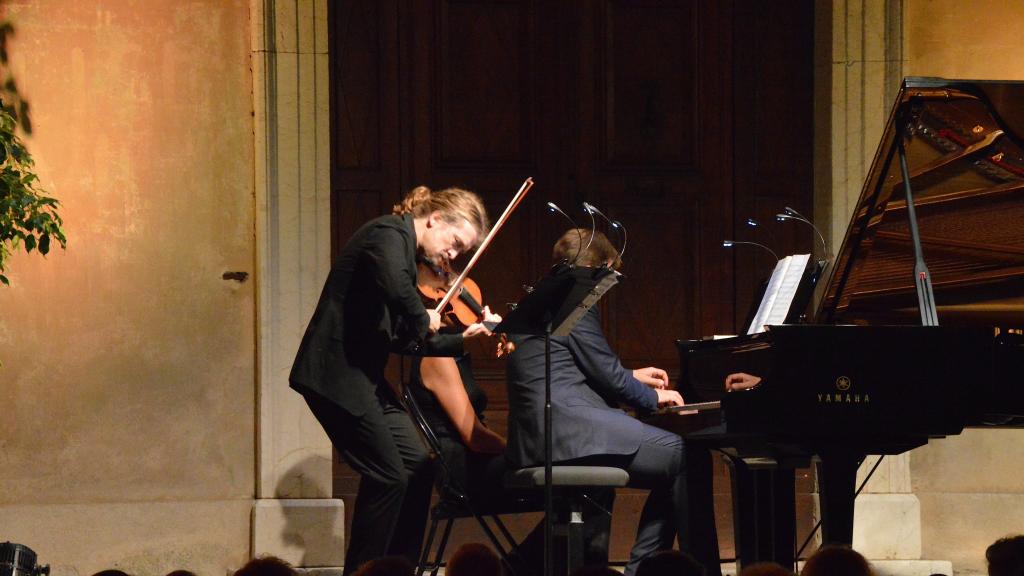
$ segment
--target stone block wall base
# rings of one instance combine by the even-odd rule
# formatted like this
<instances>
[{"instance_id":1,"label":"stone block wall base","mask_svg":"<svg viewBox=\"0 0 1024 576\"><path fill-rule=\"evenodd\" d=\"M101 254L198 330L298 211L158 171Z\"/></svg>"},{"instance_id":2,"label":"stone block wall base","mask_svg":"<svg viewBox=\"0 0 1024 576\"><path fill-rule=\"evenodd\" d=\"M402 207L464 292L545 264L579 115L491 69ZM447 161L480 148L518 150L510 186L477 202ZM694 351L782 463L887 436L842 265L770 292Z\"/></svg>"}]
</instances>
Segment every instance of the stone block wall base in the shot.
<instances>
[{"instance_id":1,"label":"stone block wall base","mask_svg":"<svg viewBox=\"0 0 1024 576\"><path fill-rule=\"evenodd\" d=\"M953 569L952 562L939 560L870 560L876 576L930 576L934 574L941 574L949 576L953 576Z\"/></svg>"},{"instance_id":2,"label":"stone block wall base","mask_svg":"<svg viewBox=\"0 0 1024 576\"><path fill-rule=\"evenodd\" d=\"M940 574L948 576L954 576L953 568L951 561L919 560L870 560L875 576L930 576L934 574ZM735 564L722 564L722 571L724 576L737 576ZM968 576L958 572L956 576ZM799 567L803 568L802 561Z\"/></svg>"},{"instance_id":3,"label":"stone block wall base","mask_svg":"<svg viewBox=\"0 0 1024 576\"><path fill-rule=\"evenodd\" d=\"M322 568L343 566L345 552L344 529L344 505L342 499L257 499L253 509L253 537L252 548L254 556L273 555L283 559L295 566L309 568ZM326 576L334 572L309 572L308 573Z\"/></svg>"},{"instance_id":4,"label":"stone block wall base","mask_svg":"<svg viewBox=\"0 0 1024 576\"><path fill-rule=\"evenodd\" d=\"M298 574L305 576L341 576L343 572L343 567L319 567L317 568L298 568Z\"/></svg>"},{"instance_id":5,"label":"stone block wall base","mask_svg":"<svg viewBox=\"0 0 1024 576\"><path fill-rule=\"evenodd\" d=\"M918 498L912 494L880 494L862 493L855 502L853 548L869 559L915 560L920 559L922 554L921 525L921 507Z\"/></svg>"}]
</instances>

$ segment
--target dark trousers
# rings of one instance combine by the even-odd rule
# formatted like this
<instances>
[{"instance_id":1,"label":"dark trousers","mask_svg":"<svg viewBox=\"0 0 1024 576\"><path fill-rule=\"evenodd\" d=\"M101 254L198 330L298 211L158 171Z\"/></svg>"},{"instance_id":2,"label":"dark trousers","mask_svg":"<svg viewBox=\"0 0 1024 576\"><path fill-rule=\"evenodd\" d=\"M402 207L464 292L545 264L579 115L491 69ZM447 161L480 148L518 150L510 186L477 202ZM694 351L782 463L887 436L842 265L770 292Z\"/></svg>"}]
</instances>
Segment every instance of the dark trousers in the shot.
<instances>
[{"instance_id":1,"label":"dark trousers","mask_svg":"<svg viewBox=\"0 0 1024 576\"><path fill-rule=\"evenodd\" d=\"M712 576L720 574L717 534L714 524L711 457L709 451L701 448L686 446L680 436L652 426L645 426L644 436L636 453L629 455L597 455L560 463L620 467L630 474L629 486L651 490L640 516L636 539L625 572L627 576L634 574L640 562L655 552L672 548L677 535L680 549L694 556L705 568L706 574Z\"/></svg>"},{"instance_id":2,"label":"dark trousers","mask_svg":"<svg viewBox=\"0 0 1024 576\"><path fill-rule=\"evenodd\" d=\"M363 563L383 556L402 555L416 565L423 537L432 486L432 469L427 452L407 413L397 403L383 399L360 417L354 417L336 404L314 394L306 394L305 398L311 410L343 457L361 476L352 522L344 569L344 575L352 574Z\"/></svg>"}]
</instances>

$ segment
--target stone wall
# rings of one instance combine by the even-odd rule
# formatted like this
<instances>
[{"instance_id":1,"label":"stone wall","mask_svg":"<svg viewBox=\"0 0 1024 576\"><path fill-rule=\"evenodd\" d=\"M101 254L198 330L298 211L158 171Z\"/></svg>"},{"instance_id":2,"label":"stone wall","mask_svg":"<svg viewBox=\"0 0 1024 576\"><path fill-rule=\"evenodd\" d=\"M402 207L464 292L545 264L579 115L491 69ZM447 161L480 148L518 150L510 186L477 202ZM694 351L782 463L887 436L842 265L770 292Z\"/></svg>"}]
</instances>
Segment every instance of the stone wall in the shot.
<instances>
[{"instance_id":1,"label":"stone wall","mask_svg":"<svg viewBox=\"0 0 1024 576\"><path fill-rule=\"evenodd\" d=\"M11 288L0 288L0 379L4 409L0 427L0 538L30 545L56 574L86 574L114 566L135 574L163 574L175 567L219 575L248 558L255 479L255 303L253 90L249 0L11 1L1 7L16 31L8 50L21 93L31 104L34 132L26 140L35 158L43 187L62 202L69 247L44 258L19 254L10 261ZM223 279L226 271L248 274L245 280Z\"/></svg>"}]
</instances>

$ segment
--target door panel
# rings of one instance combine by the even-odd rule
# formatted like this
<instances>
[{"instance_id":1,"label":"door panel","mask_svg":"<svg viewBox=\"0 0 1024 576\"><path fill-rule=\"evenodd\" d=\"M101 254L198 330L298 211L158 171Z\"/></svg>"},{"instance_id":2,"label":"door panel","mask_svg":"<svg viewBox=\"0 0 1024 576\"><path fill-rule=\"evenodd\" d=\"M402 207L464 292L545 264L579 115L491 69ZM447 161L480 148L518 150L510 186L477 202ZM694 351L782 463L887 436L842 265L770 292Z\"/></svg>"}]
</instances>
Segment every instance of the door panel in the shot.
<instances>
[{"instance_id":1,"label":"door panel","mask_svg":"<svg viewBox=\"0 0 1024 576\"><path fill-rule=\"evenodd\" d=\"M600 303L608 338L627 366L661 365L674 377L678 367L674 339L735 332L746 313L756 280L773 264L756 252L722 250L723 238L762 241L781 253L810 250L811 231L772 225L770 216L788 204L811 216L811 152L813 3L809 0L762 2L754 0L602 0L590 2L523 0L351 0L331 5L333 247L336 252L363 221L387 211L413 185L458 186L477 191L495 220L527 176L535 178L534 188L472 272L488 304L499 313L550 266L550 246L571 224L544 207L551 200L584 227L591 225L580 204L588 200L628 229L623 282ZM508 425L504 365L483 343L472 344L476 377L489 396L488 424L503 433ZM626 559L644 492L621 491L614 516L612 558ZM725 468L716 465L716 497L723 556L733 553ZM351 507L358 480L343 462L337 462L335 490ZM463 521L453 534L450 551L464 541L484 540L476 527ZM758 233L741 226L749 215L763 221ZM517 534L529 529L533 518L515 522ZM798 490L805 501L811 485L805 481Z\"/></svg>"}]
</instances>

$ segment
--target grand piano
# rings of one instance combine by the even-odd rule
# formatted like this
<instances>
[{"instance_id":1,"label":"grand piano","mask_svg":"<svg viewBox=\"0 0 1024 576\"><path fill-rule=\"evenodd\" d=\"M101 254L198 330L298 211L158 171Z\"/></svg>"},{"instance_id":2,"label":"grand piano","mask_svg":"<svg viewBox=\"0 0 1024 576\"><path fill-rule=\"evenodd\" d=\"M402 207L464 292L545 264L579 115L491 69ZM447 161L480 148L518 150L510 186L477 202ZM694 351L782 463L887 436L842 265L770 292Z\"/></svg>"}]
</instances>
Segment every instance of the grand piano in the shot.
<instances>
[{"instance_id":1,"label":"grand piano","mask_svg":"<svg viewBox=\"0 0 1024 576\"><path fill-rule=\"evenodd\" d=\"M654 421L731 455L739 563L768 560L794 564L793 467L817 463L823 542L852 543L856 470L867 454L898 454L970 427L1024 426L1024 240L1024 83L908 78L902 84L841 247L799 316L805 322L771 326L765 332L725 339L678 342L681 356L680 389L689 403L720 401L720 413L661 415ZM762 376L761 384L749 390L724 393L723 378L734 371ZM770 476L758 478L755 462L769 462ZM906 181L912 190L913 205L908 206ZM925 267L915 260L916 243Z\"/></svg>"}]
</instances>

